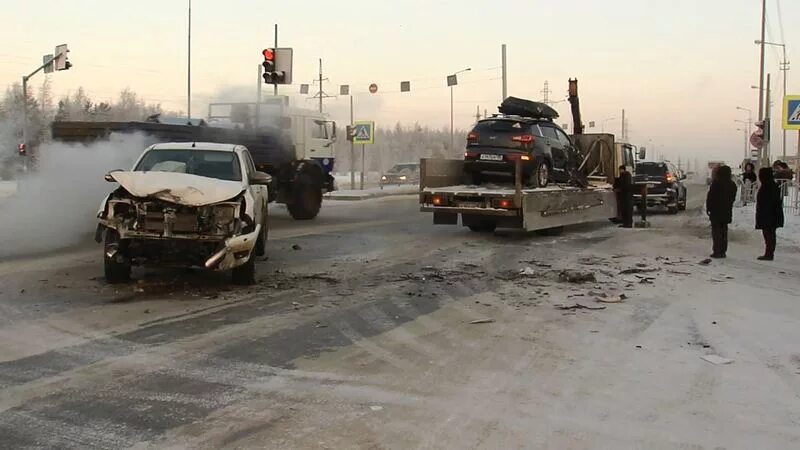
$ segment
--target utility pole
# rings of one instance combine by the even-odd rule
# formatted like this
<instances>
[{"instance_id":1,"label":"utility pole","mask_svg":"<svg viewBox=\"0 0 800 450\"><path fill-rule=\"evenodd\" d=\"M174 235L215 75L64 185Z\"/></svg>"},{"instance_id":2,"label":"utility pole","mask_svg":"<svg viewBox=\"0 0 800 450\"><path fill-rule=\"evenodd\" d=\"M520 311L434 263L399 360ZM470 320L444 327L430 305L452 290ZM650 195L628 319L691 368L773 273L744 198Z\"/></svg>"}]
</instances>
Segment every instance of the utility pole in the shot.
<instances>
[{"instance_id":1,"label":"utility pole","mask_svg":"<svg viewBox=\"0 0 800 450\"><path fill-rule=\"evenodd\" d=\"M621 124L621 132L622 140L623 142L627 142L627 138L626 131L627 133L626 126L625 110L623 109L622 109Z\"/></svg>"},{"instance_id":2,"label":"utility pole","mask_svg":"<svg viewBox=\"0 0 800 450\"><path fill-rule=\"evenodd\" d=\"M355 148L352 136L349 136L350 146L350 168L351 190L355 190ZM354 102L352 93L350 93L350 122L351 130L354 125Z\"/></svg>"},{"instance_id":3,"label":"utility pole","mask_svg":"<svg viewBox=\"0 0 800 450\"><path fill-rule=\"evenodd\" d=\"M192 17L192 4L191 0L189 0L188 9L188 50L187 73L187 123L191 125L191 57L192 45L191 47Z\"/></svg>"},{"instance_id":4,"label":"utility pole","mask_svg":"<svg viewBox=\"0 0 800 450\"><path fill-rule=\"evenodd\" d=\"M501 48L502 58L502 100L504 100L508 97L507 88L507 61L506 44L502 44Z\"/></svg>"},{"instance_id":5,"label":"utility pole","mask_svg":"<svg viewBox=\"0 0 800 450\"><path fill-rule=\"evenodd\" d=\"M322 58L320 58L319 61L319 112L322 113L323 111L323 77Z\"/></svg>"},{"instance_id":6,"label":"utility pole","mask_svg":"<svg viewBox=\"0 0 800 450\"><path fill-rule=\"evenodd\" d=\"M487 109L484 109L484 113L483 115L484 119L488 118L488 113Z\"/></svg>"},{"instance_id":7,"label":"utility pole","mask_svg":"<svg viewBox=\"0 0 800 450\"><path fill-rule=\"evenodd\" d=\"M787 96L787 77L790 66L790 64L786 58L786 50L785 45L782 45L783 49L783 61L780 65L780 70L784 73L782 74L783 82L783 96ZM787 130L783 128L782 133L782 159L785 160L787 155L786 151L787 139Z\"/></svg>"},{"instance_id":8,"label":"utility pole","mask_svg":"<svg viewBox=\"0 0 800 450\"><path fill-rule=\"evenodd\" d=\"M768 166L771 159L770 151L771 129L772 128L771 123L770 86L771 74L767 74L765 108L764 125L764 139L765 137L763 152L762 151L763 166Z\"/></svg>"},{"instance_id":9,"label":"utility pole","mask_svg":"<svg viewBox=\"0 0 800 450\"><path fill-rule=\"evenodd\" d=\"M761 121L764 119L764 76L765 54L765 37L766 15L766 0L762 0L761 30L760 49L759 83L759 97L758 120Z\"/></svg>"},{"instance_id":10,"label":"utility pole","mask_svg":"<svg viewBox=\"0 0 800 450\"><path fill-rule=\"evenodd\" d=\"M543 94L543 98L542 103L549 105L549 93L551 92L549 88L549 81L546 80L544 83L544 87L542 91L539 91Z\"/></svg>"},{"instance_id":11,"label":"utility pole","mask_svg":"<svg viewBox=\"0 0 800 450\"><path fill-rule=\"evenodd\" d=\"M479 104L476 108L476 122L480 121L481 117L480 108Z\"/></svg>"},{"instance_id":12,"label":"utility pole","mask_svg":"<svg viewBox=\"0 0 800 450\"><path fill-rule=\"evenodd\" d=\"M258 129L260 122L260 111L262 100L262 86L264 82L262 75L263 75L263 67L260 63L258 66L257 91L255 113L255 128Z\"/></svg>"}]
</instances>

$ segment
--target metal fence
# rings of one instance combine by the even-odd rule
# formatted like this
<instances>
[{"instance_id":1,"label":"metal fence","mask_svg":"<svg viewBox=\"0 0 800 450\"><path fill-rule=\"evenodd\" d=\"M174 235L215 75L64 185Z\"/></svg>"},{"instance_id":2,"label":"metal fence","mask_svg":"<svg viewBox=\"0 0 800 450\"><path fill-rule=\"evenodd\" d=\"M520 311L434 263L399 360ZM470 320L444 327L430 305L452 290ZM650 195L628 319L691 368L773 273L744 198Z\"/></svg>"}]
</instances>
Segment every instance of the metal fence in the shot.
<instances>
[{"instance_id":1,"label":"metal fence","mask_svg":"<svg viewBox=\"0 0 800 450\"><path fill-rule=\"evenodd\" d=\"M785 214L800 215L800 187L796 181L792 180L777 180L779 185L783 202L783 206ZM760 185L758 182L754 183L747 181L742 182L740 178L737 182L739 189L739 201L741 205L745 206L756 202L756 195Z\"/></svg>"}]
</instances>

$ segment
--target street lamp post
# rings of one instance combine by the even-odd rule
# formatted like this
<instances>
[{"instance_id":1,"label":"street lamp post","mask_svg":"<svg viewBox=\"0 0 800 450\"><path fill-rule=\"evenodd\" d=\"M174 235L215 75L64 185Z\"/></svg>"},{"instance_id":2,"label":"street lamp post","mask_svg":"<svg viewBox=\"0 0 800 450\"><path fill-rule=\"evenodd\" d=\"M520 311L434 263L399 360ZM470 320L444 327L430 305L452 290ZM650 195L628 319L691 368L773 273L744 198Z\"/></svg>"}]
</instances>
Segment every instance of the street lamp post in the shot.
<instances>
[{"instance_id":1,"label":"street lamp post","mask_svg":"<svg viewBox=\"0 0 800 450\"><path fill-rule=\"evenodd\" d=\"M744 133L744 160L748 160L749 159L748 150L748 146L749 126L750 126L749 122L748 122L741 120L735 120L735 122L744 124L743 128L741 129L737 129L737 131L743 131Z\"/></svg>"},{"instance_id":2,"label":"street lamp post","mask_svg":"<svg viewBox=\"0 0 800 450\"><path fill-rule=\"evenodd\" d=\"M753 111L750 109L738 106L737 105L736 109L742 111L746 111L748 114L748 118L746 130L748 139L751 134L752 125L753 123L753 119L752 117ZM745 154L745 158L746 160L749 156L747 153L747 148L746 149ZM746 143L746 147L750 148L748 147Z\"/></svg>"},{"instance_id":3,"label":"street lamp post","mask_svg":"<svg viewBox=\"0 0 800 450\"><path fill-rule=\"evenodd\" d=\"M780 64L780 69L783 73L783 96L787 95L786 88L787 90L787 78L789 67L789 63L786 57L786 48L785 44L776 43L768 42L763 42L764 46L765 45L777 46L782 47L783 55L783 60ZM783 132L782 151L783 159L786 159L786 131L784 128ZM762 41L756 39L755 44L762 44Z\"/></svg>"},{"instance_id":4,"label":"street lamp post","mask_svg":"<svg viewBox=\"0 0 800 450\"><path fill-rule=\"evenodd\" d=\"M457 83L457 75L464 72L471 71L471 68L467 68L456 72L450 76L454 78L452 83L448 83L450 88L450 115L451 147L450 146L451 152L454 148L454 87Z\"/></svg>"},{"instance_id":5,"label":"street lamp post","mask_svg":"<svg viewBox=\"0 0 800 450\"><path fill-rule=\"evenodd\" d=\"M188 49L187 72L187 123L191 126L191 40L192 18L192 4L191 0L189 0L188 5Z\"/></svg>"}]
</instances>

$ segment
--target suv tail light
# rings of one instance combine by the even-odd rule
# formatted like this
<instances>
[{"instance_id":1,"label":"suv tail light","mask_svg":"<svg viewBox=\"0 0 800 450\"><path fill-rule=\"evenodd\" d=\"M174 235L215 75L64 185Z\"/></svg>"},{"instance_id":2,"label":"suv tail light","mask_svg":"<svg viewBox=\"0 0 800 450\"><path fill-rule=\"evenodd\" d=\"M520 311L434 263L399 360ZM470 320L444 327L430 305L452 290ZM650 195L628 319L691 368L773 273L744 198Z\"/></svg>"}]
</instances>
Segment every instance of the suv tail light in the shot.
<instances>
[{"instance_id":1,"label":"suv tail light","mask_svg":"<svg viewBox=\"0 0 800 450\"><path fill-rule=\"evenodd\" d=\"M519 160L526 161L531 161L533 158L533 156L527 154L521 153L510 153L506 155L506 159L512 161L519 159Z\"/></svg>"},{"instance_id":2,"label":"suv tail light","mask_svg":"<svg viewBox=\"0 0 800 450\"><path fill-rule=\"evenodd\" d=\"M467 137L467 143L477 143L479 136L478 134L474 132L470 132Z\"/></svg>"},{"instance_id":3,"label":"suv tail light","mask_svg":"<svg viewBox=\"0 0 800 450\"><path fill-rule=\"evenodd\" d=\"M512 137L512 141L516 142L520 142L524 144L529 144L534 142L534 136L529 134L524 134L526 135L520 135L514 136Z\"/></svg>"},{"instance_id":4,"label":"suv tail light","mask_svg":"<svg viewBox=\"0 0 800 450\"><path fill-rule=\"evenodd\" d=\"M465 152L464 155L465 159L468 160L473 160L478 158L478 153L472 152Z\"/></svg>"}]
</instances>

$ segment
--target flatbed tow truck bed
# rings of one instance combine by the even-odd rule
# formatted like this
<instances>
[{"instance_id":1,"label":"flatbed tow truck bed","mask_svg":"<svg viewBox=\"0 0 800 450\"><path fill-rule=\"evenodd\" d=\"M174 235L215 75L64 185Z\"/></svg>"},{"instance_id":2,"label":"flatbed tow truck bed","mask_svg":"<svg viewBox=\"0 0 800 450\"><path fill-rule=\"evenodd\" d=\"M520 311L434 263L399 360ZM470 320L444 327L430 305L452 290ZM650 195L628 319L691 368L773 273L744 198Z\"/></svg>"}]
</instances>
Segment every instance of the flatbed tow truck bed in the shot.
<instances>
[{"instance_id":1,"label":"flatbed tow truck bed","mask_svg":"<svg viewBox=\"0 0 800 450\"><path fill-rule=\"evenodd\" d=\"M527 231L560 231L564 226L569 225L607 220L617 216L615 195L612 188L605 180L593 182L586 188L561 185L552 185L544 188L522 189L518 177L514 186L488 185L474 186L460 185L463 169L463 160L423 159L421 163L420 200L421 212L432 212L434 224L447 225L457 225L460 215L462 224L475 231L492 231L497 227L523 229Z\"/></svg>"}]
</instances>

